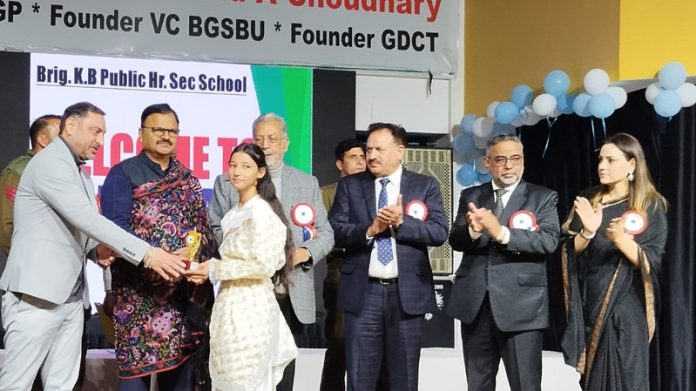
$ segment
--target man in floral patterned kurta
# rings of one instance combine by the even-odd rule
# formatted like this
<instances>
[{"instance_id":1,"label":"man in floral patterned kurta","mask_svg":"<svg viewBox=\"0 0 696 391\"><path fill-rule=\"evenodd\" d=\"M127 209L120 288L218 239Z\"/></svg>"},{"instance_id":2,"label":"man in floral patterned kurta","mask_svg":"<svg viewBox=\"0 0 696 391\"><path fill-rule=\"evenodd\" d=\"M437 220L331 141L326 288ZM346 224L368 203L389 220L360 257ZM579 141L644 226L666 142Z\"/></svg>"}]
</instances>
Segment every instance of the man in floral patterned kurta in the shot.
<instances>
[{"instance_id":1,"label":"man in floral patterned kurta","mask_svg":"<svg viewBox=\"0 0 696 391\"><path fill-rule=\"evenodd\" d=\"M115 332L115 344L122 390L149 390L150 375L157 372L159 390L192 389L207 383L207 352L195 351L198 347L206 345L203 336L206 331L204 311L188 311L193 305L190 301L195 287L184 280L166 281L153 272L123 261L112 264L113 294L116 298L113 317ZM154 246L188 257L185 240L188 232L195 230L201 234L200 250L196 260L205 260L215 252L215 242L209 224L200 184L190 171L174 158L179 130L178 116L166 103L148 106L142 113L139 134L143 147L141 153L116 165L110 170L102 189L102 211L104 215L122 227Z\"/></svg>"}]
</instances>

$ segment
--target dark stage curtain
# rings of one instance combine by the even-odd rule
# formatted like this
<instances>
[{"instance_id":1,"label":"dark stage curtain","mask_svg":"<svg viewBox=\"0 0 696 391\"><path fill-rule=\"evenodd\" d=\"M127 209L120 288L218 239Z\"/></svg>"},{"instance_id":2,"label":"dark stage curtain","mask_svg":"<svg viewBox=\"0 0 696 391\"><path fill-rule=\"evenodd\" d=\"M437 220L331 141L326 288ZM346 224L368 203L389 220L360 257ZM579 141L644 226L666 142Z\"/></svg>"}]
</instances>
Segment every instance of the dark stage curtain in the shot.
<instances>
[{"instance_id":1,"label":"dark stage curtain","mask_svg":"<svg viewBox=\"0 0 696 391\"><path fill-rule=\"evenodd\" d=\"M582 190L597 184L596 164L598 148L606 135L624 132L631 134L641 142L654 181L659 190L669 201L669 236L663 261L664 267L661 278L659 316L656 336L651 346L651 389L667 391L696 390L696 266L695 261L696 225L696 111L694 107L684 109L676 116L669 120L657 116L652 106L645 99L643 89L629 94L627 104L603 123L599 119L582 118L575 115L561 115L550 128L545 120L532 127L524 127L519 130L525 147L525 179L530 182L544 185L559 192L559 218L564 219L570 208L573 198ZM549 263L549 282L552 318L552 324L545 336L545 349L559 350L559 344L565 325L559 256ZM594 122L594 138L591 123Z\"/></svg>"}]
</instances>

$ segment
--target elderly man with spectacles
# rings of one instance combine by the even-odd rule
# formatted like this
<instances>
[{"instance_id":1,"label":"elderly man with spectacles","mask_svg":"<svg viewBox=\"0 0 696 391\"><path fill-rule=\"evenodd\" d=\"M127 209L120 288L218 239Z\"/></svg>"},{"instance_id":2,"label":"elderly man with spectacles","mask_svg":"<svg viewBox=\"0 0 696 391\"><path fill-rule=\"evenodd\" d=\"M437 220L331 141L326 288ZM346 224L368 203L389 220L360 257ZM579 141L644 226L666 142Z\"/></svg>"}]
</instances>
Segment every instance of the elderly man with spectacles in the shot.
<instances>
[{"instance_id":1,"label":"elderly man with spectacles","mask_svg":"<svg viewBox=\"0 0 696 391\"><path fill-rule=\"evenodd\" d=\"M549 324L546 264L548 256L554 252L559 240L559 222L556 207L558 197L556 192L546 188L527 183L522 178L524 167L523 145L517 136L504 134L495 136L488 141L485 163L493 178L491 182L467 188L461 192L458 211L449 239L452 248L463 253L461 264L457 271L447 310L450 315L460 320L468 389L492 391L496 390L496 376L501 357L505 366L511 391L541 390L542 339L543 331Z\"/></svg>"},{"instance_id":2,"label":"elderly man with spectacles","mask_svg":"<svg viewBox=\"0 0 696 391\"><path fill-rule=\"evenodd\" d=\"M302 348L302 337L305 326L316 322L316 310L313 266L324 259L334 246L333 230L327 220L327 216L317 178L283 163L283 159L290 142L288 137L286 121L279 115L272 113L259 115L252 125L253 138L256 144L263 149L273 185L280 200L291 229L294 247L293 252L294 269L290 276L289 292L281 292L278 302L294 336L296 344ZM239 195L231 184L227 173L217 176L209 207L210 219L218 245L222 245L224 232L222 231L221 222L225 214L239 202ZM292 390L294 378L295 365L294 360L285 370L283 380L277 385L277 390ZM303 218L313 214L313 226L308 226Z\"/></svg>"}]
</instances>

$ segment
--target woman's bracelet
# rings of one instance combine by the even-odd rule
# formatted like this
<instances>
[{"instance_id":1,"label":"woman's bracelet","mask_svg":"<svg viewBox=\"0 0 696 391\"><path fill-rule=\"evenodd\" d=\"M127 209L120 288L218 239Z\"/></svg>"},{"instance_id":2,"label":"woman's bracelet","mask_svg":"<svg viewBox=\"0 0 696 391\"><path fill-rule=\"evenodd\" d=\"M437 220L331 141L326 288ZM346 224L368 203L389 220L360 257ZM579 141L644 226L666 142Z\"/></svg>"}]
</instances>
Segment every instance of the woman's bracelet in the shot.
<instances>
[{"instance_id":1,"label":"woman's bracelet","mask_svg":"<svg viewBox=\"0 0 696 391\"><path fill-rule=\"evenodd\" d=\"M584 232L584 228L582 228L579 233L580 236L584 239L588 241L589 241L595 237L596 233L597 232L593 232L589 235L585 235Z\"/></svg>"}]
</instances>

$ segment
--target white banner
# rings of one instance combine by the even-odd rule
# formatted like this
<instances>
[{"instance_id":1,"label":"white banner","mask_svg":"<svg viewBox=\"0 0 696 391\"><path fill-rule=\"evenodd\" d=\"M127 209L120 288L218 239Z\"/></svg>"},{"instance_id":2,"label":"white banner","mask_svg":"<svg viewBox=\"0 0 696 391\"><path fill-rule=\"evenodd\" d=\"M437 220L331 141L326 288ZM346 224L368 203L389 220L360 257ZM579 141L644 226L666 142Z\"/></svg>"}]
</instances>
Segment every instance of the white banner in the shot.
<instances>
[{"instance_id":1,"label":"white banner","mask_svg":"<svg viewBox=\"0 0 696 391\"><path fill-rule=\"evenodd\" d=\"M142 147L138 135L141 114L144 108L153 103L168 103L179 115L181 132L177 139L177 157L200 181L206 198L210 196L216 176L227 171L227 163L232 149L242 142L251 142L251 124L260 112L250 66L244 65L148 60L124 59L84 56L33 54L31 58L30 115L31 120L45 114L61 115L67 106L80 101L89 101L104 110L107 130L103 146L94 159L87 162L85 169L90 172L97 191L111 167L117 163L136 154ZM90 262L87 271L92 305L102 302L104 295L102 269Z\"/></svg>"},{"instance_id":2,"label":"white banner","mask_svg":"<svg viewBox=\"0 0 696 391\"><path fill-rule=\"evenodd\" d=\"M0 49L40 52L56 52L113 56L160 58L255 64L283 64L358 69L379 69L430 72L437 76L451 76L457 70L461 0L138 0L60 0L54 1L0 0Z\"/></svg>"},{"instance_id":3,"label":"white banner","mask_svg":"<svg viewBox=\"0 0 696 391\"><path fill-rule=\"evenodd\" d=\"M227 170L227 161L232 149L244 140L251 141L251 124L260 113L250 67L246 65L222 64L152 60L121 59L87 56L33 54L31 58L30 119L46 114L61 115L67 106L80 101L89 101L106 112L107 131L103 146L85 168L92 176L95 186L100 186L109 170L115 164L134 155L142 148L138 136L141 111L152 103L168 103L179 115L181 132L177 140L177 157L201 182L202 187L208 191L212 189L215 177Z\"/></svg>"}]
</instances>

